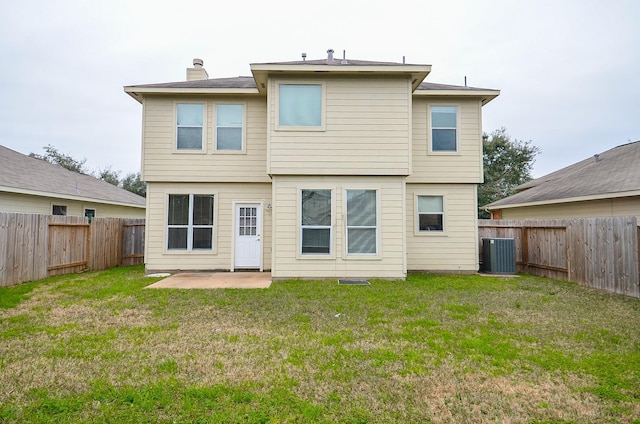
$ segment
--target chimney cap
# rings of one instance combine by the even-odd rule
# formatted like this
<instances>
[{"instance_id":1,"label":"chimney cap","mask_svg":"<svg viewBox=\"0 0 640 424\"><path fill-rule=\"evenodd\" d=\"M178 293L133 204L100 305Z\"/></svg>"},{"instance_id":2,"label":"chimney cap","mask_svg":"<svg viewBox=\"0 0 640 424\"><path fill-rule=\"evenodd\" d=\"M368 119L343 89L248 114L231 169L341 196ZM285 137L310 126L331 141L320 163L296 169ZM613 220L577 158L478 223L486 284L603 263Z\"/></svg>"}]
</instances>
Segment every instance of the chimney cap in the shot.
<instances>
[{"instance_id":1,"label":"chimney cap","mask_svg":"<svg viewBox=\"0 0 640 424\"><path fill-rule=\"evenodd\" d=\"M196 67L202 67L204 63L202 59L198 58L194 58L193 61L193 65Z\"/></svg>"}]
</instances>

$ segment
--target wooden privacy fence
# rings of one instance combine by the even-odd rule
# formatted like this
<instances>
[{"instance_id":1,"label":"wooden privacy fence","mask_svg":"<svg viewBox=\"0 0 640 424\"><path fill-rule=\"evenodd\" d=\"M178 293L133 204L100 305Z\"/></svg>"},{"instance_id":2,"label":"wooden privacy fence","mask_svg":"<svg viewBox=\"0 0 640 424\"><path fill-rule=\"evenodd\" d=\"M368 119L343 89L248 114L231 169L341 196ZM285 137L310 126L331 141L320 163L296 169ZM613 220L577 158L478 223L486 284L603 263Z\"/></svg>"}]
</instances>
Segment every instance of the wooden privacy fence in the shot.
<instances>
[{"instance_id":1,"label":"wooden privacy fence","mask_svg":"<svg viewBox=\"0 0 640 424\"><path fill-rule=\"evenodd\" d=\"M517 271L557 279L572 281L595 288L635 297L640 297L640 254L638 248L640 233L636 217L608 217L602 218L550 219L520 220L478 220L479 242L484 238L515 238ZM482 257L482 246L479 253Z\"/></svg>"},{"instance_id":2,"label":"wooden privacy fence","mask_svg":"<svg viewBox=\"0 0 640 424\"><path fill-rule=\"evenodd\" d=\"M145 226L144 219L102 218L94 218L91 223L83 217L37 215L31 214L0 213L0 286L8 286L52 276L92 270L103 270L114 266L139 264L144 262L144 236Z\"/></svg>"}]
</instances>

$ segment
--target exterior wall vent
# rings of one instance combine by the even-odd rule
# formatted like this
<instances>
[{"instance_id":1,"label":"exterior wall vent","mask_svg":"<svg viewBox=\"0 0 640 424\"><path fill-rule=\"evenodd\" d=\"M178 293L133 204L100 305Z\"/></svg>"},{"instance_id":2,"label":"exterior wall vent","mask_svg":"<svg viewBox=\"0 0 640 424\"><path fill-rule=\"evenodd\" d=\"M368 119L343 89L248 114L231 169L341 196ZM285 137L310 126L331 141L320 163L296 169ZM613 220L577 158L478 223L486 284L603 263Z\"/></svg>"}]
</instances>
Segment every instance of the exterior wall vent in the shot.
<instances>
[{"instance_id":1,"label":"exterior wall vent","mask_svg":"<svg viewBox=\"0 0 640 424\"><path fill-rule=\"evenodd\" d=\"M483 246L483 271L487 273L500 274L516 274L516 268L515 240L511 238L482 238Z\"/></svg>"}]
</instances>

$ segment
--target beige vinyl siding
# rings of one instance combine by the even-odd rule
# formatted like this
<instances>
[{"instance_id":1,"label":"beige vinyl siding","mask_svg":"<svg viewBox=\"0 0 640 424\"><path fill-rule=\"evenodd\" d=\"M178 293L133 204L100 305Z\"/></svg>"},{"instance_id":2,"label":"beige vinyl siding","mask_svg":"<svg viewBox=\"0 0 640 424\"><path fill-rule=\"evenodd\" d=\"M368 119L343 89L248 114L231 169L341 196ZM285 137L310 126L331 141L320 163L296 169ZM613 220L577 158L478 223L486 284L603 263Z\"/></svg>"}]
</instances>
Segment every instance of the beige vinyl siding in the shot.
<instances>
[{"instance_id":1,"label":"beige vinyl siding","mask_svg":"<svg viewBox=\"0 0 640 424\"><path fill-rule=\"evenodd\" d=\"M189 97L147 96L144 101L143 116L143 177L145 181L168 182L269 182L266 172L266 99L262 97ZM228 104L244 103L245 109L245 152L215 152L215 107L217 103ZM199 102L205 104L204 143L204 151L176 151L175 146L175 112L176 104L182 102Z\"/></svg>"},{"instance_id":2,"label":"beige vinyl siding","mask_svg":"<svg viewBox=\"0 0 640 424\"><path fill-rule=\"evenodd\" d=\"M233 256L233 242L234 202L262 203L262 240L263 255L262 260L264 269L269 270L271 262L271 211L266 206L271 203L271 184L266 183L150 183L147 190L148 204L145 262L148 271L203 270L231 270ZM210 252L166 252L167 209L167 199L169 194L214 194L214 250Z\"/></svg>"},{"instance_id":3,"label":"beige vinyl siding","mask_svg":"<svg viewBox=\"0 0 640 424\"><path fill-rule=\"evenodd\" d=\"M449 98L445 99L424 97L414 97L413 101L412 122L413 131L412 144L412 175L407 179L407 183L481 183L483 177L482 172L482 138L481 105L480 101L457 98ZM458 151L454 153L439 152L435 153L428 150L431 142L430 123L430 106L458 106Z\"/></svg>"},{"instance_id":4,"label":"beige vinyl siding","mask_svg":"<svg viewBox=\"0 0 640 424\"><path fill-rule=\"evenodd\" d=\"M640 221L640 197L636 196L632 197L625 197L555 204L508 208L502 209L502 219L549 218L571 218L621 216L636 216Z\"/></svg>"},{"instance_id":5,"label":"beige vinyl siding","mask_svg":"<svg viewBox=\"0 0 640 424\"><path fill-rule=\"evenodd\" d=\"M56 198L13 193L2 192L0 195L0 212L38 214L51 215L53 205L62 205L67 207L67 216L84 216L84 209L95 209L97 217L134 218L145 218L145 209L141 208L122 206Z\"/></svg>"},{"instance_id":6,"label":"beige vinyl siding","mask_svg":"<svg viewBox=\"0 0 640 424\"><path fill-rule=\"evenodd\" d=\"M270 79L269 87L269 173L274 174L327 175L408 175L410 171L410 131L411 105L410 82L407 78L361 77L357 78L328 77L321 79ZM293 131L285 129L277 130L278 110L277 105L278 83L325 83L325 131Z\"/></svg>"},{"instance_id":7,"label":"beige vinyl siding","mask_svg":"<svg viewBox=\"0 0 640 424\"><path fill-rule=\"evenodd\" d=\"M476 188L475 184L407 184L407 205L406 210L407 232L407 267L409 271L473 272L478 270ZM416 195L424 195L443 196L444 204L444 231L429 233L417 232L417 212Z\"/></svg>"},{"instance_id":8,"label":"beige vinyl siding","mask_svg":"<svg viewBox=\"0 0 640 424\"><path fill-rule=\"evenodd\" d=\"M301 176L297 177L285 176L275 176L273 184L273 222L278 231L274 232L272 278L386 278L393 279L406 277L406 268L404 250L405 236L405 222L403 218L405 211L404 177L355 177L345 176L325 177ZM332 189L333 212L332 219L334 240L332 254L327 256L309 256L300 254L300 193L301 189ZM346 256L346 202L345 191L349 189L377 189L378 213L378 254L374 256Z\"/></svg>"}]
</instances>

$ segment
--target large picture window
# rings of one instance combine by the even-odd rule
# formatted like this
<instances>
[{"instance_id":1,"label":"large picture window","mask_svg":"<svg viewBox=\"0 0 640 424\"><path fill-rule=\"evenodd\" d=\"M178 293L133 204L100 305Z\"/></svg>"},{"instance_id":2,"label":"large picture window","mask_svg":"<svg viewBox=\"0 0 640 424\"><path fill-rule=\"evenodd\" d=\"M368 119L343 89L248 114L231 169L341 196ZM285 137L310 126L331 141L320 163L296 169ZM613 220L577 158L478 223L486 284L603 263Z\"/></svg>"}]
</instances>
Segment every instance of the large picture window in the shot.
<instances>
[{"instance_id":1,"label":"large picture window","mask_svg":"<svg viewBox=\"0 0 640 424\"><path fill-rule=\"evenodd\" d=\"M243 121L244 111L243 105L239 104L220 104L216 106L216 150L223 151L243 151Z\"/></svg>"},{"instance_id":2,"label":"large picture window","mask_svg":"<svg viewBox=\"0 0 640 424\"><path fill-rule=\"evenodd\" d=\"M322 127L322 85L318 84L279 84L279 108L278 125L281 127Z\"/></svg>"},{"instance_id":3,"label":"large picture window","mask_svg":"<svg viewBox=\"0 0 640 424\"><path fill-rule=\"evenodd\" d=\"M308 254L331 254L332 239L331 190L301 190L301 252L303 255Z\"/></svg>"},{"instance_id":4,"label":"large picture window","mask_svg":"<svg viewBox=\"0 0 640 424\"><path fill-rule=\"evenodd\" d=\"M347 204L347 254L377 254L377 190L346 190Z\"/></svg>"},{"instance_id":5,"label":"large picture window","mask_svg":"<svg viewBox=\"0 0 640 424\"><path fill-rule=\"evenodd\" d=\"M184 250L188 251L197 250L212 250L213 246L214 214L214 195L175 194L177 195L169 195L168 209L167 236L167 250Z\"/></svg>"},{"instance_id":6,"label":"large picture window","mask_svg":"<svg viewBox=\"0 0 640 424\"><path fill-rule=\"evenodd\" d=\"M176 105L176 120L177 124L176 133L176 148L179 150L203 150L203 140L204 104L181 103Z\"/></svg>"},{"instance_id":7,"label":"large picture window","mask_svg":"<svg viewBox=\"0 0 640 424\"><path fill-rule=\"evenodd\" d=\"M457 106L431 106L431 135L432 151L437 152L457 152Z\"/></svg>"},{"instance_id":8,"label":"large picture window","mask_svg":"<svg viewBox=\"0 0 640 424\"><path fill-rule=\"evenodd\" d=\"M433 231L442 232L444 229L444 221L443 196L425 196L417 196L418 204L418 232L428 232Z\"/></svg>"}]
</instances>

